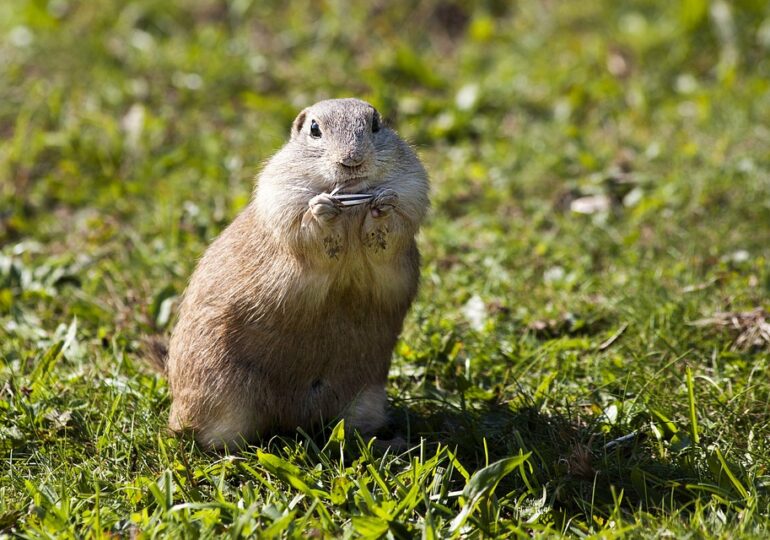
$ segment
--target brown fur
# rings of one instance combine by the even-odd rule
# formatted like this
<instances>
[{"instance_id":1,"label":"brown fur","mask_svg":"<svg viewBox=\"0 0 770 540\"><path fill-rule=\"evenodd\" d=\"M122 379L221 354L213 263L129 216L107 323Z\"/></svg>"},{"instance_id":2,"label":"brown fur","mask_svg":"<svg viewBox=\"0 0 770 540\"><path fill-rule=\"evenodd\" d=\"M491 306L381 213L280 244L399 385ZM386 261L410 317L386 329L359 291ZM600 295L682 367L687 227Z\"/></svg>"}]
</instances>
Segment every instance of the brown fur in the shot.
<instances>
[{"instance_id":1,"label":"brown fur","mask_svg":"<svg viewBox=\"0 0 770 540\"><path fill-rule=\"evenodd\" d=\"M392 351L418 286L419 255L414 239L428 206L426 173L414 153L394 132L384 127L373 133L372 123L379 120L376 110L363 101L349 99L323 101L301 112L293 124L291 139L269 162L259 177L253 200L207 250L191 278L169 346L166 367L173 399L169 423L174 431L192 430L199 442L208 447L232 445L276 429L308 428L343 415L349 423L365 432L373 432L386 421L386 382ZM326 194L338 187L347 192L368 192L376 195L368 204L340 209ZM315 119L323 133L320 138L311 137L310 124Z\"/></svg>"}]
</instances>

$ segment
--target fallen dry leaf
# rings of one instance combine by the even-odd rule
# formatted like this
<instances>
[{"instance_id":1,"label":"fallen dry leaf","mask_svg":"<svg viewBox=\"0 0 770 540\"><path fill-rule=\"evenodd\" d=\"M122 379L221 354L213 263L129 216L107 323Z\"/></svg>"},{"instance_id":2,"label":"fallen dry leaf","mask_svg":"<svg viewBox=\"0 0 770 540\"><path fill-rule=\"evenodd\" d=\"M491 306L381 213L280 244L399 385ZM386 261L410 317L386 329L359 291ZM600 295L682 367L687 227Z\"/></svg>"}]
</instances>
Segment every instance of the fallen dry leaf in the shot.
<instances>
[{"instance_id":1,"label":"fallen dry leaf","mask_svg":"<svg viewBox=\"0 0 770 540\"><path fill-rule=\"evenodd\" d=\"M765 347L770 346L770 322L768 322L768 314L763 308L757 308L751 311L737 312L717 312L711 317L692 321L692 325L700 327L716 327L729 329L737 334L733 347L740 350L745 350L755 347Z\"/></svg>"}]
</instances>

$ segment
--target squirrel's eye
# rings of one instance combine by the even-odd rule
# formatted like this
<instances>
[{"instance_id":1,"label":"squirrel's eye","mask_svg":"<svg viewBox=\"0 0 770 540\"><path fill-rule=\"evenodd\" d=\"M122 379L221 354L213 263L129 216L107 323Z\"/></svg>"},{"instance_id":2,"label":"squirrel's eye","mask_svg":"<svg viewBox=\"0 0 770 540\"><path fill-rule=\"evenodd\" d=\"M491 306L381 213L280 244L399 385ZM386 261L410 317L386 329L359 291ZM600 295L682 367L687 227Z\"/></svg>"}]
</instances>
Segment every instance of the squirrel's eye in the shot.
<instances>
[{"instance_id":1,"label":"squirrel's eye","mask_svg":"<svg viewBox=\"0 0 770 540\"><path fill-rule=\"evenodd\" d=\"M372 132L376 133L376 132L380 131L380 127L381 128L379 115L375 113L372 120Z\"/></svg>"},{"instance_id":2,"label":"squirrel's eye","mask_svg":"<svg viewBox=\"0 0 770 540\"><path fill-rule=\"evenodd\" d=\"M314 120L311 121L310 129L310 133L312 137L316 138L320 138L322 134L318 123Z\"/></svg>"}]
</instances>

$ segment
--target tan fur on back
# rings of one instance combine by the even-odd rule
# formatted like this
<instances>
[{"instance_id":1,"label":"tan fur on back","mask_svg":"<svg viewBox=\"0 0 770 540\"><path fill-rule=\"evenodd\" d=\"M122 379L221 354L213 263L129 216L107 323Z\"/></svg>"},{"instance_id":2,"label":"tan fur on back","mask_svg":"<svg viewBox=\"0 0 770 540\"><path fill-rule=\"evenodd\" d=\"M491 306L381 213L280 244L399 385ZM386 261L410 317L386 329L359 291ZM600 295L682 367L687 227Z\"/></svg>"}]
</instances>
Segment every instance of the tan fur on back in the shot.
<instances>
[{"instance_id":1,"label":"tan fur on back","mask_svg":"<svg viewBox=\"0 0 770 540\"><path fill-rule=\"evenodd\" d=\"M374 431L385 422L385 387L392 351L418 286L419 256L414 239L428 206L426 173L414 153L390 128L372 132L377 113L368 103L352 99L323 101L303 111L295 120L290 141L271 159L259 176L253 200L207 250L191 278L170 343L167 369L173 400L169 425L176 430L192 430L203 445L217 447L234 444L277 429L310 428L342 415L364 431ZM338 187L347 192L375 194L371 203L337 210L321 195ZM309 128L314 119L321 129L321 138L313 137Z\"/></svg>"}]
</instances>

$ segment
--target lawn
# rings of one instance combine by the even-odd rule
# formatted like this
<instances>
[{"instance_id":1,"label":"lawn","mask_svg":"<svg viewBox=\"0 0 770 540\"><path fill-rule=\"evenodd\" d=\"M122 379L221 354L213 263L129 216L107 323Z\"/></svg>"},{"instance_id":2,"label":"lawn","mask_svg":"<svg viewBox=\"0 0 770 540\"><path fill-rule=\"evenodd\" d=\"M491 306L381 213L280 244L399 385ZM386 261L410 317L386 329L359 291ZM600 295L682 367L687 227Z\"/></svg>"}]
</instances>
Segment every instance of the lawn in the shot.
<instances>
[{"instance_id":1,"label":"lawn","mask_svg":"<svg viewBox=\"0 0 770 540\"><path fill-rule=\"evenodd\" d=\"M6 0L0 4L0 537L386 537L395 538L589 536L767 538L770 533L770 6L765 0L598 1L519 0L348 3L232 0ZM142 360L141 338L170 332L185 283L206 246L247 203L260 165L284 143L296 112L321 98L355 96L369 100L418 151L431 177L432 210L418 240L423 256L421 289L395 351L388 385L394 429L410 441L409 451L386 450L334 423L321 432L274 437L232 454L208 453L165 430L170 398L167 386Z\"/></svg>"}]
</instances>

